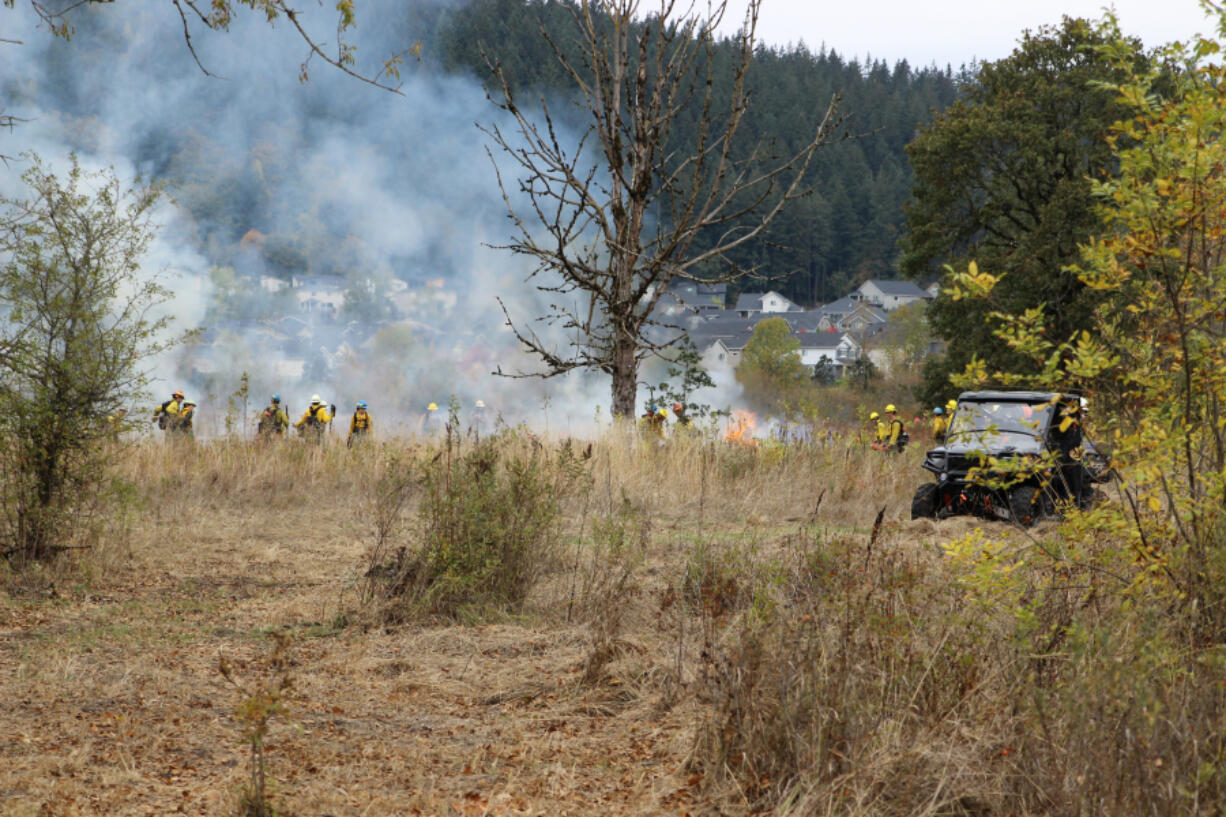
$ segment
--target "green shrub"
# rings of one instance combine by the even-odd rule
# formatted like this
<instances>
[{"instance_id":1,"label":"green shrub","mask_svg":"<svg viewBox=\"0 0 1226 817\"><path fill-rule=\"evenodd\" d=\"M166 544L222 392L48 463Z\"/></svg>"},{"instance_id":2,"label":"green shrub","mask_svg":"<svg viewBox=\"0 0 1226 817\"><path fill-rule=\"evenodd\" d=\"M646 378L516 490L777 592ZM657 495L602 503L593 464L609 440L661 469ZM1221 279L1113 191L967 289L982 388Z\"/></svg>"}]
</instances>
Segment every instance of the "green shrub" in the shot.
<instances>
[{"instance_id":1,"label":"green shrub","mask_svg":"<svg viewBox=\"0 0 1226 817\"><path fill-rule=\"evenodd\" d=\"M553 562L559 537L560 501L580 470L580 460L566 443L551 461L544 447L509 430L465 446L457 434L449 434L435 457L419 463L392 463L380 487L375 512L378 543L371 575L378 584L370 594L386 601L385 613L398 620L426 613L450 617L486 611L520 609L542 572ZM415 522L407 527L416 543L399 547L390 562L384 561L397 538L389 536L388 514L378 511L380 504L403 508L407 494L421 495Z\"/></svg>"}]
</instances>

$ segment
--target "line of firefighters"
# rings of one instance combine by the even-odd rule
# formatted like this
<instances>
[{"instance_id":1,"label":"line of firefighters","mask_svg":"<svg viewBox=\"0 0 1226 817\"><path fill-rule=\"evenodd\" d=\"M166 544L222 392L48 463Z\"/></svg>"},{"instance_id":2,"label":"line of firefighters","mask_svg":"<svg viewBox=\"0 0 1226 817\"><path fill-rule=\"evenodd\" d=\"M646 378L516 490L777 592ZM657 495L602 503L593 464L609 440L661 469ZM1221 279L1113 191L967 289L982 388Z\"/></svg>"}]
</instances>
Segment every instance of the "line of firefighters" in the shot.
<instances>
[{"instance_id":1,"label":"line of firefighters","mask_svg":"<svg viewBox=\"0 0 1226 817\"><path fill-rule=\"evenodd\" d=\"M194 432L196 402L186 398L181 390L176 390L171 397L155 408L152 418L159 428L172 435L192 436ZM320 441L336 415L336 405L325 405L319 395L313 395L310 403L300 419L292 424L303 438L316 442ZM256 440L268 441L284 437L291 425L287 411L282 407L280 394L274 394L268 406L262 412L257 423ZM368 438L373 430L373 420L368 411L366 401L358 400L350 423L347 444L351 446Z\"/></svg>"},{"instance_id":2,"label":"line of firefighters","mask_svg":"<svg viewBox=\"0 0 1226 817\"><path fill-rule=\"evenodd\" d=\"M873 448L877 450L902 452L909 440L909 436L894 404L888 404L885 409L885 419L876 411L869 413L869 430ZM932 431L933 437L937 442L943 442L949 427L950 418L957 407L957 401L951 398L944 407L936 407L933 411Z\"/></svg>"},{"instance_id":3,"label":"line of firefighters","mask_svg":"<svg viewBox=\"0 0 1226 817\"><path fill-rule=\"evenodd\" d=\"M273 394L269 404L259 415L255 437L256 441L270 441L284 438L292 425L303 439L317 443L321 441L337 415L336 404L326 404L318 394L312 396L310 403L298 421L292 423L279 394ZM196 402L186 398L181 390L176 390L171 397L155 408L152 420L169 435L193 436ZM346 443L351 447L371 439L373 434L373 419L365 400L358 400L351 418ZM422 430L428 434L441 430L446 418L436 403L430 402L421 420ZM473 427L483 428L486 406L482 400L477 400L473 412Z\"/></svg>"},{"instance_id":4,"label":"line of firefighters","mask_svg":"<svg viewBox=\"0 0 1226 817\"><path fill-rule=\"evenodd\" d=\"M885 417L875 411L869 413L869 435L872 447L876 450L889 451L902 451L911 438L893 403L885 407ZM668 411L653 401L646 404L644 413L639 417L639 425L644 432L663 437L668 423ZM956 400L950 399L944 408L938 407L933 410L932 435L938 442L943 441L948 430L949 420L957 406ZM683 404L675 403L672 408L676 427L689 428L692 424Z\"/></svg>"},{"instance_id":5,"label":"line of firefighters","mask_svg":"<svg viewBox=\"0 0 1226 817\"><path fill-rule=\"evenodd\" d=\"M170 398L155 408L152 420L168 434L191 436L194 432L196 402L186 398L181 390L175 390ZM875 411L869 414L869 429L872 446L875 450L903 451L910 437L894 404L885 407L885 418ZM291 424L303 438L319 443L338 413L335 404L326 405L316 393L298 421ZM262 412L257 423L256 440L265 441L284 438L291 425L288 413L282 406L280 394L273 394L269 405ZM364 400L358 400L351 418L346 443L351 446L369 439L373 432L373 419ZM646 431L662 437L668 421L668 410L651 401L640 418L640 426ZM932 430L934 440L944 441L950 417L958 405L952 398L944 408L934 408ZM441 416L437 404L431 402L422 420L423 430L431 432ZM676 403L672 407L676 425L681 428L693 426L684 404ZM476 400L475 413L480 419L485 409L484 401Z\"/></svg>"},{"instance_id":6,"label":"line of firefighters","mask_svg":"<svg viewBox=\"0 0 1226 817\"><path fill-rule=\"evenodd\" d=\"M668 411L653 401L646 404L644 413L639 419L640 427L646 432L660 437L664 436L668 418ZM676 425L680 428L688 428L693 424L686 411L686 407L680 403L674 403L672 409Z\"/></svg>"}]
</instances>

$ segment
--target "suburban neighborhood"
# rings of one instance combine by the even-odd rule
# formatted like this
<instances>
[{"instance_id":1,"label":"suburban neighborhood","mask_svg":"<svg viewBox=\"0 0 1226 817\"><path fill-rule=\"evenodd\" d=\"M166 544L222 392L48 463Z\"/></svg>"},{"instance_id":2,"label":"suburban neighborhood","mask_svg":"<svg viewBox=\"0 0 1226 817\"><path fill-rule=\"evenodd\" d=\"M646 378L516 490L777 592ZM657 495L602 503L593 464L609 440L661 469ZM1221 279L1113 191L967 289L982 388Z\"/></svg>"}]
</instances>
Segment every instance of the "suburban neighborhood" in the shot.
<instances>
[{"instance_id":1,"label":"suburban neighborhood","mask_svg":"<svg viewBox=\"0 0 1226 817\"><path fill-rule=\"evenodd\" d=\"M791 336L798 342L801 361L806 367L829 366L836 377L855 361L867 357L880 369L889 368L885 349L876 348L872 341L886 329L890 312L935 297L935 285L925 290L911 281L875 279L866 281L850 294L832 303L805 309L775 291L740 293L731 307L725 306L727 284L708 284L686 281L674 282L659 300L655 318L670 339L680 333L686 335L700 354L703 367L714 375L734 370L757 325L766 318L781 318L788 324Z\"/></svg>"}]
</instances>

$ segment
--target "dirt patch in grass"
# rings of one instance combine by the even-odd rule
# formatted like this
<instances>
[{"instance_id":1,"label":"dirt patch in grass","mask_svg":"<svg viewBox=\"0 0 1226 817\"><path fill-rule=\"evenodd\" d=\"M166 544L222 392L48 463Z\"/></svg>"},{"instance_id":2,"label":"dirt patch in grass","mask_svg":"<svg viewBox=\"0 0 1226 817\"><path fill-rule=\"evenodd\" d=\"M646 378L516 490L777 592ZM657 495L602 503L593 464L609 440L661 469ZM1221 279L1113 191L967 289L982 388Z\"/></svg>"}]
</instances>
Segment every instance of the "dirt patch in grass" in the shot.
<instances>
[{"instance_id":1,"label":"dirt patch in grass","mask_svg":"<svg viewBox=\"0 0 1226 817\"><path fill-rule=\"evenodd\" d=\"M7 597L0 605L0 815L228 814L246 774L246 755L233 714L237 696L216 671L220 654L232 660L238 674L257 672L269 649L268 627L294 632L292 725L275 724L267 745L274 792L297 814L672 814L691 789L682 770L692 714L681 708L661 714L632 678L611 677L596 689L578 686L588 642L585 626L532 623L367 630L331 626L341 599L364 555L363 545L347 533L353 521L342 501L275 515L189 513L172 523L146 520L145 540L162 543L94 586L33 599Z\"/></svg>"}]
</instances>

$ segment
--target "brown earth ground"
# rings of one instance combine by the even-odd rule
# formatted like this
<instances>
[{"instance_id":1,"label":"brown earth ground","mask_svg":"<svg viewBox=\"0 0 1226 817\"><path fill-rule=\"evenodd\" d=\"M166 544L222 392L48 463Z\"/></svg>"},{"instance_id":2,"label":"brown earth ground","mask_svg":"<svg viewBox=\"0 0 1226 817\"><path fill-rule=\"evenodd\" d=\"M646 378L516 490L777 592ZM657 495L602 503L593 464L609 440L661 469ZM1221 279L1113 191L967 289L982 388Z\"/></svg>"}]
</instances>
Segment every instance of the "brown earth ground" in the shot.
<instances>
[{"instance_id":1,"label":"brown earth ground","mask_svg":"<svg viewBox=\"0 0 1226 817\"><path fill-rule=\"evenodd\" d=\"M757 563L781 557L794 531L816 525L867 541L877 510L885 508L883 546L936 552L935 543L983 524L979 521L909 522L908 497L919 480L919 444L903 458L888 459L848 446L774 463L761 452L709 465L695 446L671 454L605 442L591 459L592 487L567 501L568 549L522 612L476 623L432 622L386 628L361 611L356 595L371 552L369 499L382 455L357 460L342 450L289 457L218 445L202 448L190 469L163 447L145 444L123 455L122 469L140 495L122 525L69 567L6 578L0 593L0 815L233 814L250 765L234 710L241 696L218 672L219 658L229 659L244 683L267 677L272 630L293 634L289 720L275 720L267 741L269 772L276 800L296 815L532 814L537 815L739 813L748 810L737 792L704 787L686 764L707 711L698 679L700 641L666 602L696 542L738 550ZM598 622L575 612L576 567L582 563L583 521L625 497L637 503L651 523L647 552L624 599L615 657L595 683L580 683Z\"/></svg>"}]
</instances>

